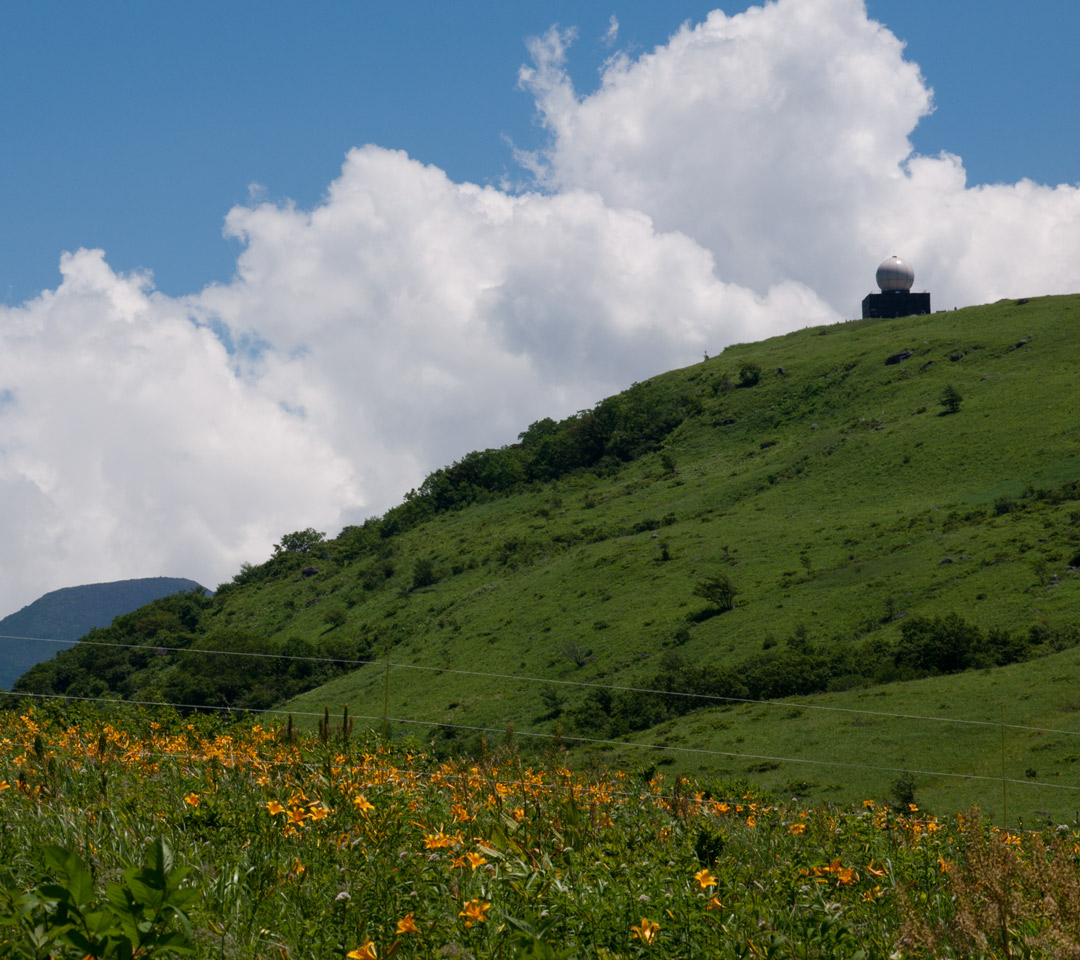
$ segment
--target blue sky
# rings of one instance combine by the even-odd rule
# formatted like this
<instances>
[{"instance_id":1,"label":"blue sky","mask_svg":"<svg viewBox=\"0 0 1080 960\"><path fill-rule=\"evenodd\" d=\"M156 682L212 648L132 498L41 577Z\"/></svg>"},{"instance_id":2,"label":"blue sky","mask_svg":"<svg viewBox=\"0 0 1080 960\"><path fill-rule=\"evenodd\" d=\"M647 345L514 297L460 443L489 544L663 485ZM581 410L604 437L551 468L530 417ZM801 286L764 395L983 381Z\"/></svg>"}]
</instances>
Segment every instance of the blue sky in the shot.
<instances>
[{"instance_id":1,"label":"blue sky","mask_svg":"<svg viewBox=\"0 0 1080 960\"><path fill-rule=\"evenodd\" d=\"M253 3L41 2L0 4L0 559L0 616L57 587L139 576L185 576L213 586L268 555L281 534L311 526L331 533L394 505L429 473L473 450L510 443L536 419L567 416L654 374L720 355L726 346L855 316L885 256L906 256L936 309L1080 289L1079 4L904 0L777 0L766 5L657 2Z\"/></svg>"},{"instance_id":2,"label":"blue sky","mask_svg":"<svg viewBox=\"0 0 1080 960\"><path fill-rule=\"evenodd\" d=\"M176 296L231 277L239 245L220 236L227 209L248 200L249 183L264 185L271 199L291 198L304 207L319 200L350 147L372 142L439 166L456 181L489 182L522 176L506 139L529 149L541 141L530 96L517 88L517 70L527 57L524 40L557 24L579 30L568 68L580 93L596 88L598 66L615 50L642 52L663 43L683 20L699 21L715 4L692 2L427 2L390 4L253 2L162 4L139 2L2 4L0 10L0 302L14 304L58 282L57 264L61 251L102 246L115 269L150 268L159 289ZM902 39L935 93L935 112L921 121L911 137L918 153L959 153L973 184L1028 178L1047 184L1080 181L1080 60L1074 50L1080 31L1080 5L1067 0L1040 0L1036 3L912 0L869 0L868 12ZM620 25L613 45L604 41L613 14ZM720 5L730 15L746 9L746 2Z\"/></svg>"}]
</instances>

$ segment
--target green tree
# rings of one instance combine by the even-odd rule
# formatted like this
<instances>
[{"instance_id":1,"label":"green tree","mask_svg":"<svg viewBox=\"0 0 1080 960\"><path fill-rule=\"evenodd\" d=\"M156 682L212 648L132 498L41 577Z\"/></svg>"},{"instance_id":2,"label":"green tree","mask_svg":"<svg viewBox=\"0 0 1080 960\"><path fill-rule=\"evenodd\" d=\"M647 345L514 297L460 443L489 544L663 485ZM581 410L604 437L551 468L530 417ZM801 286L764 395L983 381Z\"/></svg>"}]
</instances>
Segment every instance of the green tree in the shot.
<instances>
[{"instance_id":1,"label":"green tree","mask_svg":"<svg viewBox=\"0 0 1080 960\"><path fill-rule=\"evenodd\" d=\"M945 408L945 412L949 414L955 414L960 408L963 398L951 383L947 384L938 402Z\"/></svg>"},{"instance_id":2,"label":"green tree","mask_svg":"<svg viewBox=\"0 0 1080 960\"><path fill-rule=\"evenodd\" d=\"M413 589L418 589L429 586L435 583L437 579L432 559L427 558L421 558L416 561L413 571L412 586Z\"/></svg>"},{"instance_id":3,"label":"green tree","mask_svg":"<svg viewBox=\"0 0 1080 960\"><path fill-rule=\"evenodd\" d=\"M291 553L304 554L311 552L316 546L325 540L326 534L309 527L302 531L298 531L284 535L279 543L274 546L275 555Z\"/></svg>"},{"instance_id":4,"label":"green tree","mask_svg":"<svg viewBox=\"0 0 1080 960\"><path fill-rule=\"evenodd\" d=\"M721 611L727 611L733 609L735 605L735 598L739 592L737 588L725 573L721 572L712 575L699 582L694 589L694 595L704 598L713 606Z\"/></svg>"}]
</instances>

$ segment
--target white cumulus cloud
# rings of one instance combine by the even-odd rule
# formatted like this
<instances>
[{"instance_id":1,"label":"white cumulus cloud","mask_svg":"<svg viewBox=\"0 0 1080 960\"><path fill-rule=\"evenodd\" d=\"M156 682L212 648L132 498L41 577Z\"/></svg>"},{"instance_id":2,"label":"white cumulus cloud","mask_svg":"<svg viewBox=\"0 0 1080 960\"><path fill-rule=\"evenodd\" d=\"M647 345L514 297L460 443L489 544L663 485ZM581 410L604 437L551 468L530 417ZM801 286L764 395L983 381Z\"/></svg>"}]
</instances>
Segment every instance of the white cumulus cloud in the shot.
<instances>
[{"instance_id":1,"label":"white cumulus cloud","mask_svg":"<svg viewBox=\"0 0 1080 960\"><path fill-rule=\"evenodd\" d=\"M909 135L932 107L932 92L893 34L868 18L862 0L778 0L730 18L718 10L644 56L611 55L596 92L581 96L567 78L568 36L554 31L535 41L520 83L532 93L549 142L523 161L538 179L531 193L457 182L397 151L371 145L351 150L321 202L309 209L269 202L255 184L248 203L227 212L225 232L243 245L233 279L175 299L155 291L149 275L117 275L99 250L64 255L59 286L17 307L0 307L0 492L6 536L0 544L0 614L59 586L131 576L187 575L213 586L248 561L261 561L282 533L309 526L330 532L393 504L430 471L477 448L508 443L538 417L567 415L639 380L740 342L855 314L880 259L895 252L909 259L939 307L1076 288L1072 266L1080 257L1080 195L1075 187L1022 183L968 186L960 158L913 156Z\"/></svg>"},{"instance_id":2,"label":"white cumulus cloud","mask_svg":"<svg viewBox=\"0 0 1080 960\"><path fill-rule=\"evenodd\" d=\"M191 576L215 585L249 559L265 556L276 535L300 525L332 522L359 497L352 466L257 385L239 374L216 335L192 323L182 305L154 292L147 276L118 276L105 263L102 252L83 250L61 259L61 285L14 309L0 308L0 490L5 532L0 557L5 574L0 591L0 609L10 612L51 588L137 576Z\"/></svg>"},{"instance_id":3,"label":"white cumulus cloud","mask_svg":"<svg viewBox=\"0 0 1080 960\"><path fill-rule=\"evenodd\" d=\"M659 234L646 215L607 207L595 193L580 191L512 196L498 189L451 182L441 170L421 164L401 153L370 146L351 151L323 203L309 212L270 204L235 208L226 229L245 243L234 282L209 288L190 302L205 319L224 323L232 332L272 344L258 359L259 382L294 409L303 409L309 426L358 467L371 501L381 507L393 502L427 472L475 448L512 441L531 421L547 415L566 415L655 372L691 362L729 342L833 318L811 290L796 283L780 282L759 294L718 280L710 253L680 233Z\"/></svg>"},{"instance_id":4,"label":"white cumulus cloud","mask_svg":"<svg viewBox=\"0 0 1080 960\"><path fill-rule=\"evenodd\" d=\"M715 254L718 276L757 290L788 279L809 285L843 315L854 316L880 259L896 252L915 263L918 287L930 288L941 306L982 302L1017 294L1064 292L1077 286L1069 266L1080 252L1080 192L1073 186L1044 187L1029 182L968 187L960 157L914 157L908 135L932 107L932 92L891 31L868 18L863 0L778 0L731 17L715 10L700 24L684 24L666 44L639 58L616 57L606 66L599 89L587 97L577 95L566 72L567 38L555 30L532 42L533 65L521 71L521 84L535 95L540 117L552 137L548 149L528 159L544 184L553 190L586 189L598 192L609 205L643 211L660 230L681 230Z\"/></svg>"}]
</instances>

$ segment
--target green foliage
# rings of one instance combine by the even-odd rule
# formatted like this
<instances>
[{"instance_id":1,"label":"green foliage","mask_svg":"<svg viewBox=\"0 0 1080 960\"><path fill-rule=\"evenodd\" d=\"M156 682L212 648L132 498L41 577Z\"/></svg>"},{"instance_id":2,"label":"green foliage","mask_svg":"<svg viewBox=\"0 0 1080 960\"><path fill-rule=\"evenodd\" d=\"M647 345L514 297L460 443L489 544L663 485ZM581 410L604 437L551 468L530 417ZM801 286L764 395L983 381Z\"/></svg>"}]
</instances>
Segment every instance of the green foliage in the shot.
<instances>
[{"instance_id":1,"label":"green foliage","mask_svg":"<svg viewBox=\"0 0 1080 960\"><path fill-rule=\"evenodd\" d=\"M668 697L633 691L591 691L581 705L571 712L572 724L582 733L615 737L642 730L698 710L741 701L770 701L930 676L949 674L972 668L1013 664L1047 652L1052 641L1072 647L1080 638L1080 628L1050 629L1040 626L1022 635L996 628L986 631L953 613L943 617L906 619L898 642L877 638L846 646L830 647L811 641L805 627L798 625L781 650L771 646L731 667L688 662L680 652L666 651L657 671L640 683L647 690L672 691Z\"/></svg>"},{"instance_id":2,"label":"green foliage","mask_svg":"<svg viewBox=\"0 0 1080 960\"><path fill-rule=\"evenodd\" d=\"M892 781L892 798L897 808L902 812L909 811L912 806L917 806L916 789L915 779L910 772L905 772Z\"/></svg>"},{"instance_id":3,"label":"green foliage","mask_svg":"<svg viewBox=\"0 0 1080 960\"><path fill-rule=\"evenodd\" d=\"M5 890L0 923L10 931L4 940L12 958L66 957L75 958L93 957L97 960L130 960L134 957L195 954L188 913L198 897L197 889L186 882L191 869L175 867L169 846L159 837L149 845L143 866L125 868L122 883L109 882L103 899L98 893L86 863L73 851L52 844L40 851L47 876L28 893L17 896Z\"/></svg>"},{"instance_id":4,"label":"green foliage","mask_svg":"<svg viewBox=\"0 0 1080 960\"><path fill-rule=\"evenodd\" d=\"M957 389L949 382L945 387L939 399L939 403L945 408L945 413L954 414L958 412L964 399Z\"/></svg>"},{"instance_id":5,"label":"green foliage","mask_svg":"<svg viewBox=\"0 0 1080 960\"><path fill-rule=\"evenodd\" d=\"M740 366L738 374L738 385L743 388L755 386L760 382L761 374L761 367L758 363L751 361L747 361Z\"/></svg>"},{"instance_id":6,"label":"green foliage","mask_svg":"<svg viewBox=\"0 0 1080 960\"><path fill-rule=\"evenodd\" d=\"M412 585L413 589L419 589L433 585L437 580L434 563L430 558L420 558L415 563L413 569Z\"/></svg>"},{"instance_id":7,"label":"green foliage","mask_svg":"<svg viewBox=\"0 0 1080 960\"><path fill-rule=\"evenodd\" d=\"M339 605L336 605L326 610L323 616L323 622L332 628L343 626L347 619L347 614L345 608Z\"/></svg>"},{"instance_id":8,"label":"green foliage","mask_svg":"<svg viewBox=\"0 0 1080 960\"><path fill-rule=\"evenodd\" d=\"M395 521L410 526L427 516L513 493L529 483L553 480L583 470L613 468L658 448L660 442L688 417L700 412L701 402L692 396L664 394L656 385L637 383L622 394L605 399L590 410L584 410L558 423L548 418L535 422L519 436L519 443L497 450L474 451L452 465L430 474L418 490L409 492L402 507L389 512Z\"/></svg>"},{"instance_id":9,"label":"green foliage","mask_svg":"<svg viewBox=\"0 0 1080 960\"><path fill-rule=\"evenodd\" d=\"M55 641L76 641L94 628L104 628L116 617L137 609L162 597L178 593L195 592L201 596L206 592L195 581L179 578L154 577L64 588L47 593L26 607L0 620L0 632L5 638L0 646L0 688L9 688L16 679L35 664L50 659L59 649ZM30 638L46 638L47 642Z\"/></svg>"},{"instance_id":10,"label":"green foliage","mask_svg":"<svg viewBox=\"0 0 1080 960\"><path fill-rule=\"evenodd\" d=\"M703 598L719 611L727 611L735 608L735 598L739 592L728 576L722 572L718 572L698 582L694 589L694 595Z\"/></svg>"},{"instance_id":11,"label":"green foliage","mask_svg":"<svg viewBox=\"0 0 1080 960\"><path fill-rule=\"evenodd\" d=\"M282 535L281 541L274 545L274 554L309 554L320 544L325 540L325 533L319 532L310 527L304 530Z\"/></svg>"}]
</instances>

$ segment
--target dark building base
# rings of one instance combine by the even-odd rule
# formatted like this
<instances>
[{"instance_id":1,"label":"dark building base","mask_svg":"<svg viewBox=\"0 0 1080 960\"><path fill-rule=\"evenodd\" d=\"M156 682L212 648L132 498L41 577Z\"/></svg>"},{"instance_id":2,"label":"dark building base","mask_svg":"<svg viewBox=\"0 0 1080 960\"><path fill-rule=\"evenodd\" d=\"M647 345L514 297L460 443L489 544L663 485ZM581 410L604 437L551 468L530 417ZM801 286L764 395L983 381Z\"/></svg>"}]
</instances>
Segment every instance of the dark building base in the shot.
<instances>
[{"instance_id":1,"label":"dark building base","mask_svg":"<svg viewBox=\"0 0 1080 960\"><path fill-rule=\"evenodd\" d=\"M868 295L862 302L862 318L893 318L931 313L930 293L913 293L905 291L894 291Z\"/></svg>"}]
</instances>

